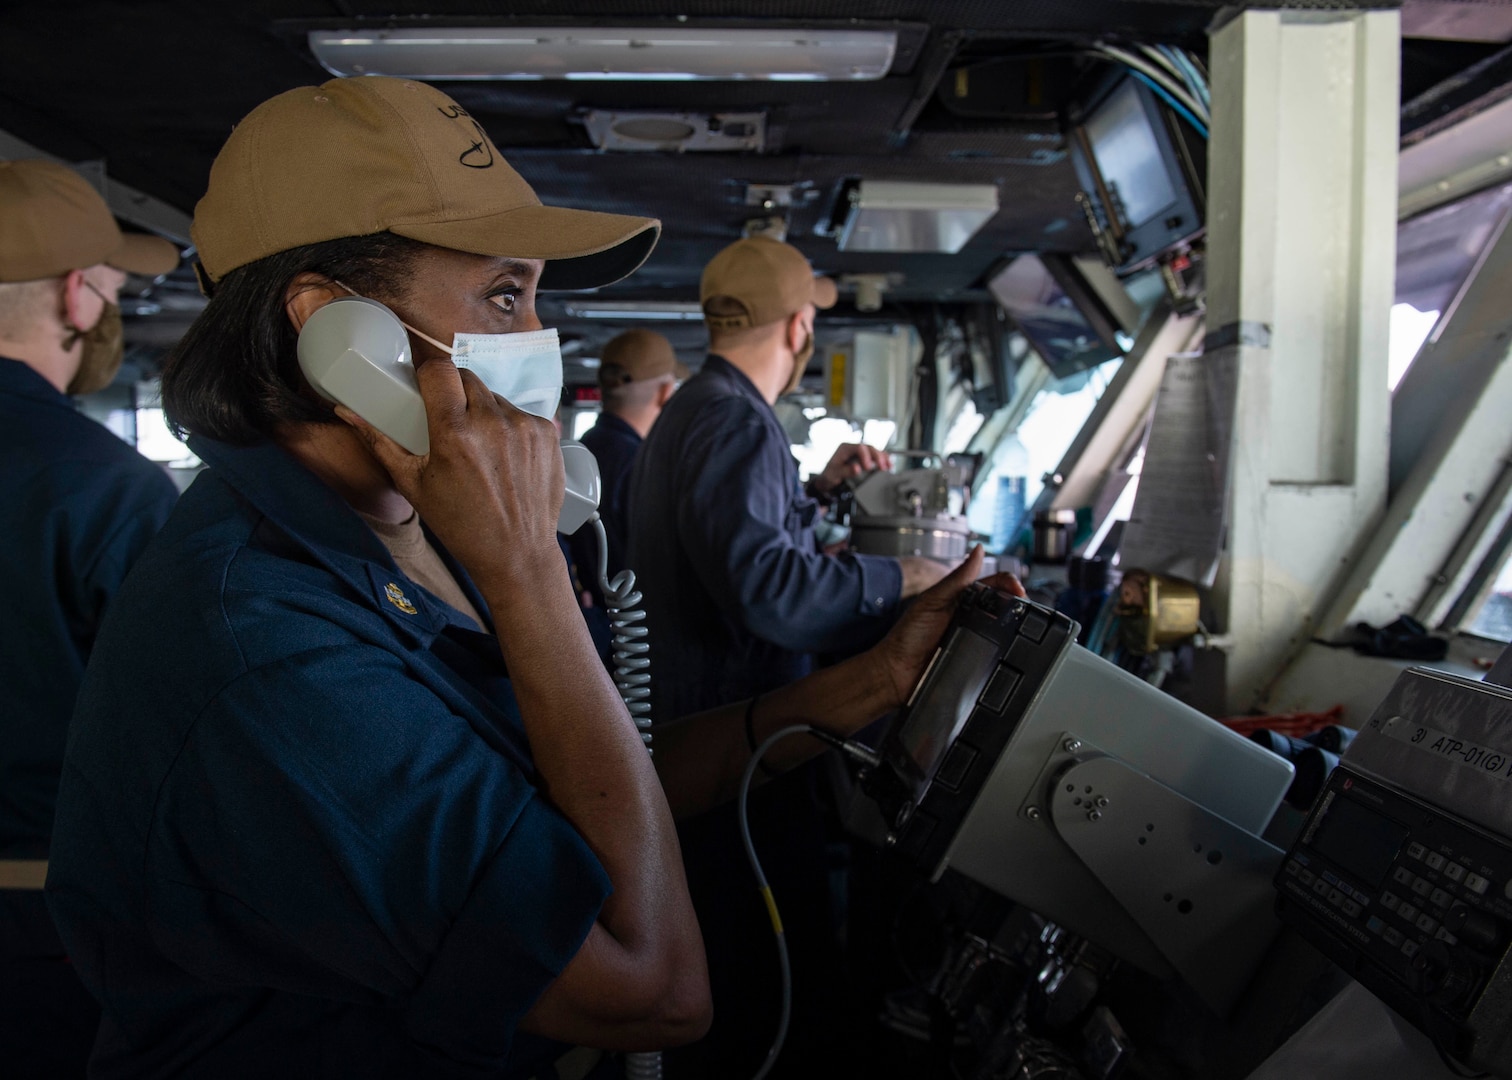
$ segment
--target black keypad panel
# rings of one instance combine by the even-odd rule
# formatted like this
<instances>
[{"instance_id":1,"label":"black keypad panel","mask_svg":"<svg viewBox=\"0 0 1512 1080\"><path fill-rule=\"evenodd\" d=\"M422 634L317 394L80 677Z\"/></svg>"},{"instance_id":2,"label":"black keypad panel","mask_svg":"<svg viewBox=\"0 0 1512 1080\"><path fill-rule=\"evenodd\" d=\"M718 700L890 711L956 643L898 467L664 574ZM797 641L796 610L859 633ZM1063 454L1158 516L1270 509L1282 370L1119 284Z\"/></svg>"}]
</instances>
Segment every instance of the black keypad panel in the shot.
<instances>
[{"instance_id":1,"label":"black keypad panel","mask_svg":"<svg viewBox=\"0 0 1512 1080\"><path fill-rule=\"evenodd\" d=\"M1400 957L1402 962L1409 962L1426 941L1436 939L1454 945L1458 940L1442 923L1455 899L1446 886L1452 885L1448 861L1439 855L1439 869L1446 880L1438 882L1413 872L1406 864L1394 867L1386 885L1374 896L1308 854L1298 850L1284 863L1282 883L1291 878L1297 888L1316 896L1350 922L1360 924L1380 951ZM1426 848L1421 851L1417 860L1426 870L1431 865Z\"/></svg>"},{"instance_id":2,"label":"black keypad panel","mask_svg":"<svg viewBox=\"0 0 1512 1080\"><path fill-rule=\"evenodd\" d=\"M1364 931L1371 944L1370 950L1383 959L1398 957L1392 966L1401 971L1426 942L1434 940L1457 946L1457 937L1446 925L1450 911L1457 905L1505 912L1500 885L1481 872L1481 861L1469 852L1436 851L1432 845L1413 838L1399 852L1382 886L1369 893L1325 860L1302 847L1290 853L1277 886L1316 905L1326 905L1342 919Z\"/></svg>"},{"instance_id":3,"label":"black keypad panel","mask_svg":"<svg viewBox=\"0 0 1512 1080\"><path fill-rule=\"evenodd\" d=\"M1340 764L1332 773L1296 843L1276 877L1278 916L1395 1010L1461 1038L1470 1038L1488 990L1487 974L1495 969L1512 938L1512 844L1508 838ZM1423 995L1424 972L1413 965L1431 945L1434 955L1430 972L1442 966L1461 973L1453 994Z\"/></svg>"}]
</instances>

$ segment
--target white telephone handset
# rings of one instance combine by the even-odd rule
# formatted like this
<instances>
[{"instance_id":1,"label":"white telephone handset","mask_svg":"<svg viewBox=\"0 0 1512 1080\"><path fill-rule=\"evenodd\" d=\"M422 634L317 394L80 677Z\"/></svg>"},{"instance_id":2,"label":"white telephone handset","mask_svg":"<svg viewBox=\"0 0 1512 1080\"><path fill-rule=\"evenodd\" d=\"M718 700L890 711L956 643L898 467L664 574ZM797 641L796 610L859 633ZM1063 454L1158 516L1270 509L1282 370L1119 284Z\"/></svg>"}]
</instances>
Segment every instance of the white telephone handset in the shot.
<instances>
[{"instance_id":1,"label":"white telephone handset","mask_svg":"<svg viewBox=\"0 0 1512 1080\"><path fill-rule=\"evenodd\" d=\"M348 408L415 455L430 452L425 406L418 389L408 333L396 315L380 302L365 297L342 297L327 303L308 319L299 334L297 352L302 373L319 394ZM564 438L561 444L567 488L558 523L558 531L569 535L583 526L596 510L602 494L597 461L584 445Z\"/></svg>"}]
</instances>

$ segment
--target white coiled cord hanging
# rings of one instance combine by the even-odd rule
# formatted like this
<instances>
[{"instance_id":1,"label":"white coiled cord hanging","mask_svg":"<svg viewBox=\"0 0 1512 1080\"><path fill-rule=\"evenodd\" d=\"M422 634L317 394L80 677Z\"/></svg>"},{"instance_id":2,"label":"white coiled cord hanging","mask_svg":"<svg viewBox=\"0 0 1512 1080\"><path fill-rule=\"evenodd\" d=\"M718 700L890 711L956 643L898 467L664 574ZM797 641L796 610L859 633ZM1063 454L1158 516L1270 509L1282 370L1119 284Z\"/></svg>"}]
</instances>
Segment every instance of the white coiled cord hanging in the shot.
<instances>
[{"instance_id":1,"label":"white coiled cord hanging","mask_svg":"<svg viewBox=\"0 0 1512 1080\"><path fill-rule=\"evenodd\" d=\"M625 1067L624 1072L625 1080L663 1080L662 1054L658 1051L651 1052L627 1053L625 1057Z\"/></svg>"},{"instance_id":2,"label":"white coiled cord hanging","mask_svg":"<svg viewBox=\"0 0 1512 1080\"><path fill-rule=\"evenodd\" d=\"M643 624L645 611L638 607L644 597L636 588L636 575L628 568L619 572L612 581L607 579L608 543L606 530L596 511L589 520L596 531L599 557L598 578L614 633L612 642L615 684L650 754L652 745L648 630Z\"/></svg>"},{"instance_id":3,"label":"white coiled cord hanging","mask_svg":"<svg viewBox=\"0 0 1512 1080\"><path fill-rule=\"evenodd\" d=\"M643 624L646 612L638 607L643 595L637 590L634 572L628 568L616 574L612 581L607 579L608 543L606 531L599 514L595 512L588 521L596 531L598 546L598 580L614 632L613 641L614 682L650 754L652 745L648 630ZM663 1062L661 1052L626 1053L625 1060L625 1080L663 1080Z\"/></svg>"}]
</instances>

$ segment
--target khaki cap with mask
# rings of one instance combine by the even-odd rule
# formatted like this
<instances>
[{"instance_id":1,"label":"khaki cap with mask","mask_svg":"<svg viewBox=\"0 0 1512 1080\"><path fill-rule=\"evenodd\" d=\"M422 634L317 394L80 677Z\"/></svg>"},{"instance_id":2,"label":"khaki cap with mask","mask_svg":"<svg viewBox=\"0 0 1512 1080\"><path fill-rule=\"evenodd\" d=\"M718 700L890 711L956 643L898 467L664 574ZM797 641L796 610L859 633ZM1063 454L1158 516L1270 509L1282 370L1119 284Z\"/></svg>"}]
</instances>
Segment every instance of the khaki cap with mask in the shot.
<instances>
[{"instance_id":1,"label":"khaki cap with mask","mask_svg":"<svg viewBox=\"0 0 1512 1080\"><path fill-rule=\"evenodd\" d=\"M168 273L178 265L179 253L171 242L143 234L123 234L103 197L79 174L65 165L42 159L0 161L0 282L19 282L52 278L103 263L129 273L153 277Z\"/></svg>"},{"instance_id":2,"label":"khaki cap with mask","mask_svg":"<svg viewBox=\"0 0 1512 1080\"><path fill-rule=\"evenodd\" d=\"M703 271L700 290L706 324L712 329L730 330L764 326L789 317L811 303L818 309L828 309L835 304L839 292L833 279L815 276L807 258L794 246L766 237L756 236L739 240L720 251ZM733 303L739 312L711 314L708 305L715 298Z\"/></svg>"},{"instance_id":3,"label":"khaki cap with mask","mask_svg":"<svg viewBox=\"0 0 1512 1080\"><path fill-rule=\"evenodd\" d=\"M632 329L616 336L601 351L598 379L600 386L606 389L657 378L670 374L680 381L689 377L689 370L677 358L671 343L664 335L646 329Z\"/></svg>"},{"instance_id":4,"label":"khaki cap with mask","mask_svg":"<svg viewBox=\"0 0 1512 1080\"><path fill-rule=\"evenodd\" d=\"M633 272L648 257L660 233L655 219L543 206L527 182L507 163L482 128L461 106L433 87L414 81L372 76L332 80L320 86L292 89L258 106L233 131L212 166L207 193L196 206L192 233L205 275L213 282L235 269L280 252L329 240L389 232L425 243L479 255L545 260L541 289L582 289L607 285Z\"/></svg>"}]
</instances>

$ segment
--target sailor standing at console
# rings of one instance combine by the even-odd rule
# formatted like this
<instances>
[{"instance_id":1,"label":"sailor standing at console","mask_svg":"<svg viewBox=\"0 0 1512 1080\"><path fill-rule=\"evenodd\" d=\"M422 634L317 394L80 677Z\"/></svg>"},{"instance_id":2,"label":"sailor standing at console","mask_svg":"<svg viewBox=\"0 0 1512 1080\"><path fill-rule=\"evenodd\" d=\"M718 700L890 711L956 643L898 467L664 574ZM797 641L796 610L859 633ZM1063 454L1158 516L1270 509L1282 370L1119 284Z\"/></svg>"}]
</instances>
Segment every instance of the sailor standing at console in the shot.
<instances>
[{"instance_id":1,"label":"sailor standing at console","mask_svg":"<svg viewBox=\"0 0 1512 1080\"><path fill-rule=\"evenodd\" d=\"M845 479L890 464L889 456L862 443L841 446L823 471L802 488L788 439L772 408L779 397L796 389L813 351L816 312L833 306L838 295L833 280L817 276L796 247L757 236L735 242L716 255L703 272L700 294L712 352L704 366L669 402L641 450L630 481L630 563L642 580L657 651L656 716L676 716L751 696L799 677L811 668L810 654L850 654L876 641L895 617L900 600L916 594L943 577L946 569L930 559L856 555L830 556L820 553L813 529L821 507Z\"/></svg>"},{"instance_id":2,"label":"sailor standing at console","mask_svg":"<svg viewBox=\"0 0 1512 1080\"><path fill-rule=\"evenodd\" d=\"M173 508L177 492L165 474L106 429L78 412L68 395L90 393L108 386L122 362L121 321L116 299L127 273L167 274L179 261L172 244L154 237L123 235L103 198L74 170L42 159L0 163L0 476L5 477L0 513L10 612L0 628L0 896L0 1059L9 1075L82 1075L99 1013L65 959L40 893L52 831L55 799L70 716L101 619L128 570Z\"/></svg>"},{"instance_id":3,"label":"sailor standing at console","mask_svg":"<svg viewBox=\"0 0 1512 1080\"><path fill-rule=\"evenodd\" d=\"M673 396L640 451L630 483L630 563L643 587L654 658L653 716L666 719L748 698L749 719L760 723L770 705L761 695L810 671L812 654L851 654L879 639L896 616L899 602L941 579L947 569L929 559L822 554L814 533L820 505L849 476L890 464L886 455L860 443L841 447L821 474L802 489L789 441L772 408L778 397L797 388L814 347L814 319L837 301L834 281L816 275L803 253L785 243L757 236L737 241L719 252L703 271L700 292L712 352L702 369ZM769 944L752 930L763 925L762 909L748 889L733 812L726 807L681 828L684 859L708 949L715 1004L715 1025L706 1041L668 1055L669 1076L738 1076L755 1068L764 1052L777 997ZM752 830L759 848L776 853L768 869L784 910L794 955L796 1010L791 1053L796 1060L834 1048L833 1030L819 1020L838 992L835 943L822 806L811 771L773 785L752 802Z\"/></svg>"}]
</instances>

